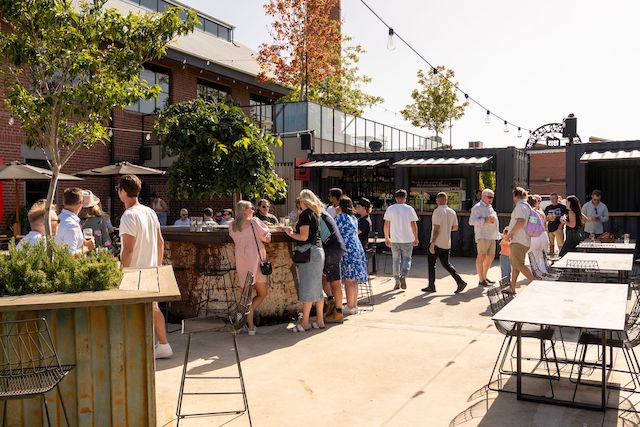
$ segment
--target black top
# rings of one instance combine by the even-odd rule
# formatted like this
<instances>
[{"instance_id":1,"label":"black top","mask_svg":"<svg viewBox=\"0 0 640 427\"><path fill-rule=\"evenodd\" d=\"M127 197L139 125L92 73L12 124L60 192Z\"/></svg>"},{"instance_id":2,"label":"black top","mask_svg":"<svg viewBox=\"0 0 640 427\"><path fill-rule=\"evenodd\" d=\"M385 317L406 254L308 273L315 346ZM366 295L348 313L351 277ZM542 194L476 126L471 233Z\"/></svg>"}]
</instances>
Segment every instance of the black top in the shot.
<instances>
[{"instance_id":1,"label":"black top","mask_svg":"<svg viewBox=\"0 0 640 427\"><path fill-rule=\"evenodd\" d=\"M305 225L309 226L309 234L307 240L303 242L298 240L298 244L302 245L307 243L321 247L322 245L320 237L319 228L319 219L317 214L310 209L307 208L299 214L298 219L296 226L296 233L300 233L300 227Z\"/></svg>"},{"instance_id":2,"label":"black top","mask_svg":"<svg viewBox=\"0 0 640 427\"><path fill-rule=\"evenodd\" d=\"M333 253L346 253L346 248L342 237L335 221L326 211L321 212L321 217L330 233L330 235L327 240L322 243L325 251L329 251Z\"/></svg>"},{"instance_id":3,"label":"black top","mask_svg":"<svg viewBox=\"0 0 640 427\"><path fill-rule=\"evenodd\" d=\"M360 232L358 236L364 249L367 250L368 246L368 240L371 233L372 225L370 217L368 215L358 219L358 229Z\"/></svg>"},{"instance_id":4,"label":"black top","mask_svg":"<svg viewBox=\"0 0 640 427\"><path fill-rule=\"evenodd\" d=\"M268 213L267 215L262 215L259 211L255 213L256 217L264 222L272 224L278 224L278 220L276 216L272 214Z\"/></svg>"},{"instance_id":5,"label":"black top","mask_svg":"<svg viewBox=\"0 0 640 427\"><path fill-rule=\"evenodd\" d=\"M562 204L556 205L548 205L544 210L545 216L547 216L551 213L555 213L556 217L555 221L548 221L548 232L555 232L560 226L560 218L564 215L568 215L568 210L566 206Z\"/></svg>"},{"instance_id":6,"label":"black top","mask_svg":"<svg viewBox=\"0 0 640 427\"><path fill-rule=\"evenodd\" d=\"M579 230L583 227L582 220L582 214L578 209L577 213L576 210L572 209L576 217L576 223L575 227L570 227L568 222L567 223L566 225L567 229L574 230ZM568 221L568 217L567 220Z\"/></svg>"}]
</instances>

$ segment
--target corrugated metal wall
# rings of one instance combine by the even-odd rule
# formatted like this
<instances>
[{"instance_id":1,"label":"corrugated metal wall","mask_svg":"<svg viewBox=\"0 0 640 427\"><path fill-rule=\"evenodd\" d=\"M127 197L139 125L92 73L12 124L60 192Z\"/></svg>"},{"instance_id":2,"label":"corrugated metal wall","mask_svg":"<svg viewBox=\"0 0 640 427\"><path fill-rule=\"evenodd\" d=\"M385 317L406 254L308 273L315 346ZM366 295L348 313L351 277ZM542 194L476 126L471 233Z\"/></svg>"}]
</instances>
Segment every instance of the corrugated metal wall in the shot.
<instances>
[{"instance_id":1,"label":"corrugated metal wall","mask_svg":"<svg viewBox=\"0 0 640 427\"><path fill-rule=\"evenodd\" d=\"M11 320L43 317L47 319L61 363L76 366L61 382L60 386L66 409L72 426L156 426L155 395L155 381L151 303L76 308L52 310L0 313L0 320ZM7 412L9 426L41 427L47 425L41 397L9 401ZM52 426L65 426L63 413L56 394L54 390L47 395Z\"/></svg>"}]
</instances>

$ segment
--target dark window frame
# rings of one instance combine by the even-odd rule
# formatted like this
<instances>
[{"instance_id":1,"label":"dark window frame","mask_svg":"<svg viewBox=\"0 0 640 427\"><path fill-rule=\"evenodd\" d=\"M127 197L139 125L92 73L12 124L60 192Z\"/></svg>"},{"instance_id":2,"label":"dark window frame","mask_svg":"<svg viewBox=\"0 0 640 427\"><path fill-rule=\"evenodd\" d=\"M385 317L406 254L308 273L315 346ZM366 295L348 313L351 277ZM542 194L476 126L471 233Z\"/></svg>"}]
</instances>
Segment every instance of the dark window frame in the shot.
<instances>
[{"instance_id":1,"label":"dark window frame","mask_svg":"<svg viewBox=\"0 0 640 427\"><path fill-rule=\"evenodd\" d=\"M167 76L168 80L166 93L161 90L160 94L167 93L167 99L165 107L172 104L172 95L171 91L173 84L172 70L153 64L144 64L142 69L139 71L140 75L144 71L154 72L154 80L158 81L157 75L160 74ZM158 103L162 97L153 98L149 101L142 99L139 100L134 104L124 107L124 110L128 112L140 114L157 114L163 109L158 109ZM141 107L142 103L150 102L153 101L155 107L153 112L145 112L141 111ZM130 108L134 106L135 104L136 108ZM155 82L152 84L159 84Z\"/></svg>"}]
</instances>

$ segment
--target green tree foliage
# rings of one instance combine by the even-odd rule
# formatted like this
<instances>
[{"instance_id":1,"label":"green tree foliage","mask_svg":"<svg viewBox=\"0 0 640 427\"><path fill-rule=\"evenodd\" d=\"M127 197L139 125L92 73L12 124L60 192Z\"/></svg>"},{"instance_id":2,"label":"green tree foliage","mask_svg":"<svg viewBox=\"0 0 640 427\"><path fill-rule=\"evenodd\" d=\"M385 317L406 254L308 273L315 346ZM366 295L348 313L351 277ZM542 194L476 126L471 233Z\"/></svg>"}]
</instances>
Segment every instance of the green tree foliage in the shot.
<instances>
[{"instance_id":1,"label":"green tree foliage","mask_svg":"<svg viewBox=\"0 0 640 427\"><path fill-rule=\"evenodd\" d=\"M169 170L169 193L173 198L208 200L215 196L222 197L239 194L247 198L256 198L265 196L275 200L286 196L286 183L274 172L274 155L272 147L281 146L282 142L276 137L266 133L255 125L251 119L246 116L240 108L219 104L208 103L201 100L192 100L169 106L159 116L155 126L155 131L160 142L164 145L165 155L178 157Z\"/></svg>"},{"instance_id":2,"label":"green tree foliage","mask_svg":"<svg viewBox=\"0 0 640 427\"><path fill-rule=\"evenodd\" d=\"M308 100L316 102L322 105L338 109L346 113L361 116L365 109L385 101L382 97L371 95L365 92L362 87L370 82L371 78L365 75L360 75L358 65L361 55L367 52L359 45L347 45L343 50L342 57L335 60L341 62L341 66L335 74L328 75L322 80L309 87ZM299 88L295 88L285 100L297 100L299 96ZM348 43L351 39L345 36L344 43Z\"/></svg>"},{"instance_id":3,"label":"green tree foliage","mask_svg":"<svg viewBox=\"0 0 640 427\"><path fill-rule=\"evenodd\" d=\"M113 109L131 104L142 98L149 99L158 95L160 88L139 79L139 71L145 62L164 56L168 42L176 36L192 31L197 21L195 12L186 13L186 22L180 19L181 8L170 8L164 13L130 14L123 16L117 10L105 7L106 0L79 1L63 0L0 0L0 15L9 25L9 31L0 32L0 57L6 63L3 68L5 103L12 116L19 120L30 147L42 148L48 152L53 174L47 198L47 211L53 199L60 170L77 151L108 140L106 127ZM50 236L49 223L45 223Z\"/></svg>"},{"instance_id":4,"label":"green tree foliage","mask_svg":"<svg viewBox=\"0 0 640 427\"><path fill-rule=\"evenodd\" d=\"M18 250L12 242L8 254L0 257L0 296L9 296L39 293L95 291L104 290L119 287L123 274L116 259L108 250L99 250L93 253L88 257L77 257L73 256L66 245L57 244L51 239L48 244L54 256L49 259L45 246L45 240L43 238L34 245L27 245Z\"/></svg>"},{"instance_id":5,"label":"green tree foliage","mask_svg":"<svg viewBox=\"0 0 640 427\"><path fill-rule=\"evenodd\" d=\"M464 110L469 102L459 102L453 80L455 73L443 66L437 66L437 74L426 75L422 69L417 72L419 88L412 91L411 96L414 102L406 106L401 112L404 118L410 122L413 126L432 130L438 136L443 133L450 121L460 119L464 114Z\"/></svg>"},{"instance_id":6,"label":"green tree foliage","mask_svg":"<svg viewBox=\"0 0 640 427\"><path fill-rule=\"evenodd\" d=\"M490 189L495 191L497 179L496 178L496 171L478 171L478 179L479 189L482 190L486 189Z\"/></svg>"}]
</instances>

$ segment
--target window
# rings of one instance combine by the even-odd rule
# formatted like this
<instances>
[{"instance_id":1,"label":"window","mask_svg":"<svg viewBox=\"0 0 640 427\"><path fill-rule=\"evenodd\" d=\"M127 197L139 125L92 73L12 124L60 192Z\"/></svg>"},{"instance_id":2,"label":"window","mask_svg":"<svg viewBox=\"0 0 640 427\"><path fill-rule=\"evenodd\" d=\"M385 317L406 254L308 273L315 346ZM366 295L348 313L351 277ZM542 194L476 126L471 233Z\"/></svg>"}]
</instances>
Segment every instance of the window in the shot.
<instances>
[{"instance_id":1,"label":"window","mask_svg":"<svg viewBox=\"0 0 640 427\"><path fill-rule=\"evenodd\" d=\"M160 92L157 99L146 100L142 99L131 105L124 108L127 110L147 114L157 113L169 105L169 75L161 72L145 69L140 70L140 79L145 81L150 85L156 84L160 86Z\"/></svg>"},{"instance_id":2,"label":"window","mask_svg":"<svg viewBox=\"0 0 640 427\"><path fill-rule=\"evenodd\" d=\"M257 122L259 126L268 130L272 129L273 121L273 106L268 99L254 95L250 95L250 99L249 103L250 107L250 114L252 119Z\"/></svg>"},{"instance_id":3,"label":"window","mask_svg":"<svg viewBox=\"0 0 640 427\"><path fill-rule=\"evenodd\" d=\"M25 206L30 207L34 203L39 200L47 197L49 186L49 181L45 180L25 180ZM46 160L34 159L29 159L25 159L25 163L29 165L38 167L49 170L50 168ZM25 221L24 217L21 221Z\"/></svg>"},{"instance_id":4,"label":"window","mask_svg":"<svg viewBox=\"0 0 640 427\"><path fill-rule=\"evenodd\" d=\"M226 103L227 97L231 94L229 88L212 83L203 81L198 81L197 86L197 98L203 100L207 102L218 103Z\"/></svg>"}]
</instances>

